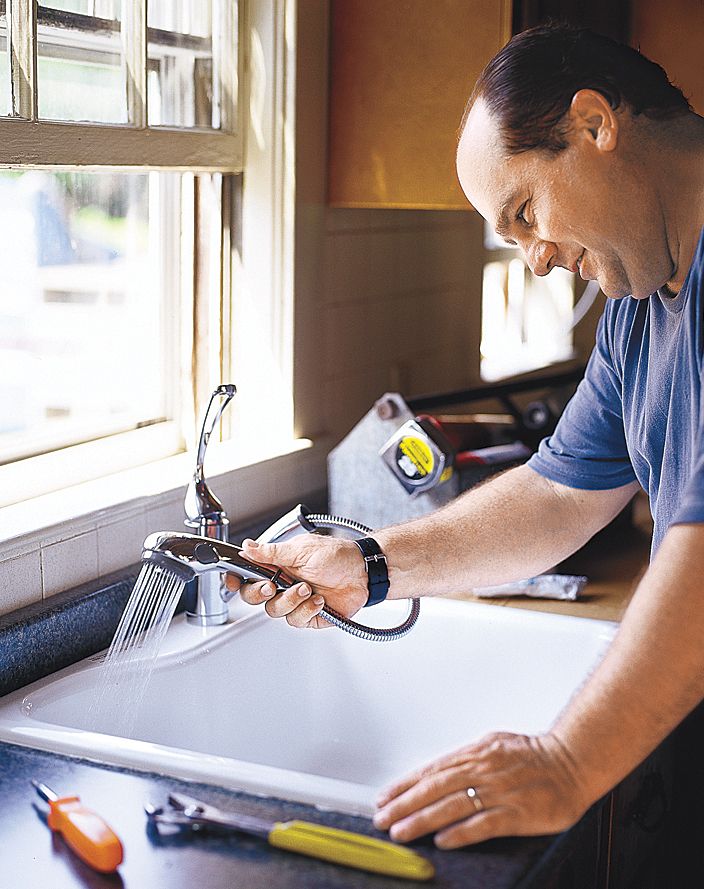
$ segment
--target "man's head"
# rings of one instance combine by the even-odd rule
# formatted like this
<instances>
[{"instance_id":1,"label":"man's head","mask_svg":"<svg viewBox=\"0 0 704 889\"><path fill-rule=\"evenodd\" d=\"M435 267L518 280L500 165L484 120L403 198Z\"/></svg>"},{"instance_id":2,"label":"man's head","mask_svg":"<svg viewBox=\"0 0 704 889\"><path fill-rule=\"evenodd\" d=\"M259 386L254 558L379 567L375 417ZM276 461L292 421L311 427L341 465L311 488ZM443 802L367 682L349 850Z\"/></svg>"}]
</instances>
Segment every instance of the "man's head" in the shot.
<instances>
[{"instance_id":1,"label":"man's head","mask_svg":"<svg viewBox=\"0 0 704 889\"><path fill-rule=\"evenodd\" d=\"M598 280L607 296L647 296L672 277L674 262L667 243L666 220L659 218L657 188L648 179L648 162L652 163L653 137L643 137L650 123L662 134L673 120L691 114L690 106L680 91L669 83L664 70L632 49L587 31L566 26L547 26L520 33L498 53L480 76L463 117L457 159L458 175L469 200L508 242L519 244L536 274L547 274L556 264Z\"/></svg>"}]
</instances>

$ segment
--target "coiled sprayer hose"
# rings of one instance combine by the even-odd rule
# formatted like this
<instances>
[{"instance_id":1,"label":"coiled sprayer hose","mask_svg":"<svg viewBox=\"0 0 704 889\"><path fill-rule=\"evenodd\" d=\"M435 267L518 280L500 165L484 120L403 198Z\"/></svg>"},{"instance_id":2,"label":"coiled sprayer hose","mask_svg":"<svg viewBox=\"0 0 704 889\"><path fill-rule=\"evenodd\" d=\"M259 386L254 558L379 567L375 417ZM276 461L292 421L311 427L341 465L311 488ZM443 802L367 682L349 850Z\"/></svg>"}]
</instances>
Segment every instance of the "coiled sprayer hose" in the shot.
<instances>
[{"instance_id":1,"label":"coiled sprayer hose","mask_svg":"<svg viewBox=\"0 0 704 889\"><path fill-rule=\"evenodd\" d=\"M273 542L298 534L303 530L313 533L320 530L341 529L352 532L349 536L366 536L373 533L373 529L353 520L333 515L309 512L305 506L299 505L281 518L257 539L261 542ZM413 628L420 614L420 603L418 598L409 599L410 607L408 616L399 626L388 628L380 628L367 626L345 617L326 605L319 614L332 625L359 638L369 641L394 641L403 637Z\"/></svg>"},{"instance_id":2,"label":"coiled sprayer hose","mask_svg":"<svg viewBox=\"0 0 704 889\"><path fill-rule=\"evenodd\" d=\"M321 610L320 615L331 624L348 633L369 641L394 641L401 638L411 630L417 621L420 611L420 599L414 598L410 600L409 614L403 623L395 627L389 628L377 628L364 625L343 616L334 610L326 606ZM341 517L323 514L311 513L305 516L306 520L317 529L323 529L344 528L365 536L373 533L372 529L356 521Z\"/></svg>"}]
</instances>

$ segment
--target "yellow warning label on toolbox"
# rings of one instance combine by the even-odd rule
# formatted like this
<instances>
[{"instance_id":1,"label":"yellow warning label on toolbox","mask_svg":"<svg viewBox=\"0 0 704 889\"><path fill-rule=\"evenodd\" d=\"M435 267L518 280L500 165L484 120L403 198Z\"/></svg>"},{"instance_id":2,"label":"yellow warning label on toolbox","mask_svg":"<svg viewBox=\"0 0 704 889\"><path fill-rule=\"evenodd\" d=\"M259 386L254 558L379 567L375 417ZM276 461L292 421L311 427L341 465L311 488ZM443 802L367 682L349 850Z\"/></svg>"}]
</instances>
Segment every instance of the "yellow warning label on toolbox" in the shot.
<instances>
[{"instance_id":1,"label":"yellow warning label on toolbox","mask_svg":"<svg viewBox=\"0 0 704 889\"><path fill-rule=\"evenodd\" d=\"M406 436L400 440L398 447L397 462L400 468L408 478L424 478L434 470L434 459L432 451L426 442L416 437Z\"/></svg>"}]
</instances>

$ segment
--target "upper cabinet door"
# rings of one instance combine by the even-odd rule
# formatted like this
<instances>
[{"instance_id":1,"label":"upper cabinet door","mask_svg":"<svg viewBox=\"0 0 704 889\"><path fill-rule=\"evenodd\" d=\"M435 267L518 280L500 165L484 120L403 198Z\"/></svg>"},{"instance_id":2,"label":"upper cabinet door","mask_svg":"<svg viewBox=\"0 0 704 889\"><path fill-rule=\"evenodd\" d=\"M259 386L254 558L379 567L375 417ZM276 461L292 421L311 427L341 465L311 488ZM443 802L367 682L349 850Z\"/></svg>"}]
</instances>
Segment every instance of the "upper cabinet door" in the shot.
<instances>
[{"instance_id":1,"label":"upper cabinet door","mask_svg":"<svg viewBox=\"0 0 704 889\"><path fill-rule=\"evenodd\" d=\"M328 202L333 206L421 209L471 209L458 184L455 169L455 153L459 124L474 83L488 61L511 37L511 0L331 0L331 68Z\"/></svg>"},{"instance_id":2,"label":"upper cabinet door","mask_svg":"<svg viewBox=\"0 0 704 889\"><path fill-rule=\"evenodd\" d=\"M632 5L631 20L631 44L664 67L671 81L683 90L697 114L704 115L704 3L700 0L670 0L665 4L657 0L639 0Z\"/></svg>"}]
</instances>

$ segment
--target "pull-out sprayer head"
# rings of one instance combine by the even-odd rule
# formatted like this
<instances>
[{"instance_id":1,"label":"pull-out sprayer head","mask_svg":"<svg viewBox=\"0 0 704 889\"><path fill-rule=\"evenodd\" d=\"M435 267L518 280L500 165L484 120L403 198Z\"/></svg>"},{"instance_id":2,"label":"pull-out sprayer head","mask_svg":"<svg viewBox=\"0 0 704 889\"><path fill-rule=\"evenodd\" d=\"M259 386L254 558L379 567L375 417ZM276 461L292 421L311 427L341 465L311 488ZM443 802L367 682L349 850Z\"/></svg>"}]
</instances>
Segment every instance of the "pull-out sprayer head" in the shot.
<instances>
[{"instance_id":1,"label":"pull-out sprayer head","mask_svg":"<svg viewBox=\"0 0 704 889\"><path fill-rule=\"evenodd\" d=\"M199 575L214 571L234 573L244 581L272 580L280 591L289 587L294 581L277 568L264 566L251 562L243 556L239 546L210 538L178 532L159 532L149 535L144 542L142 560L158 564L175 574L187 582ZM223 598L230 598L225 591Z\"/></svg>"}]
</instances>

